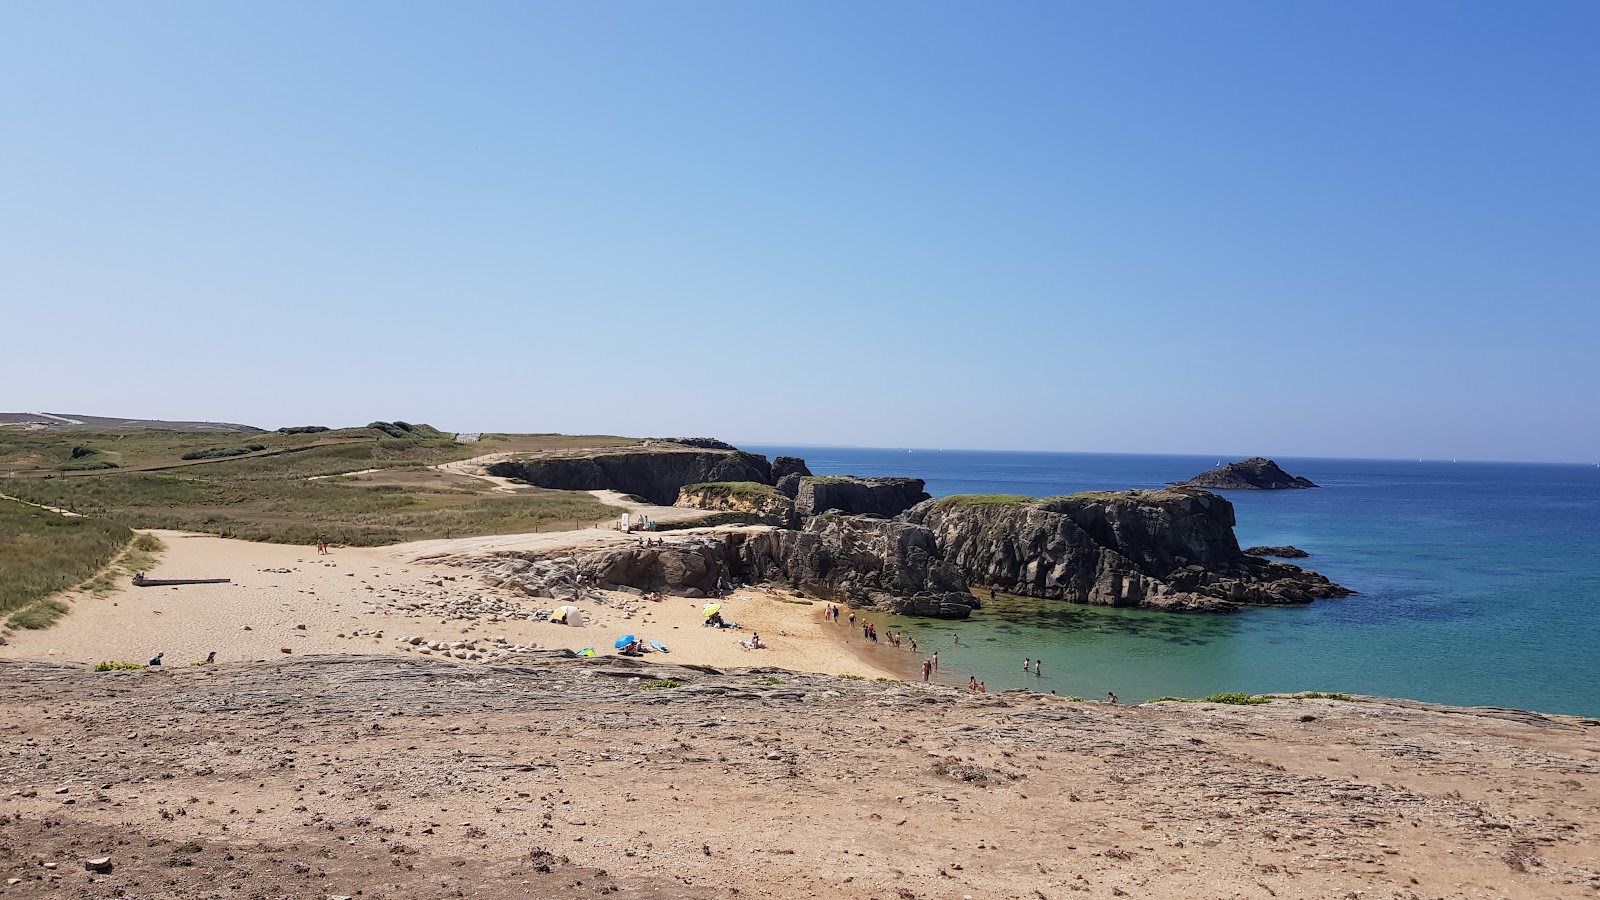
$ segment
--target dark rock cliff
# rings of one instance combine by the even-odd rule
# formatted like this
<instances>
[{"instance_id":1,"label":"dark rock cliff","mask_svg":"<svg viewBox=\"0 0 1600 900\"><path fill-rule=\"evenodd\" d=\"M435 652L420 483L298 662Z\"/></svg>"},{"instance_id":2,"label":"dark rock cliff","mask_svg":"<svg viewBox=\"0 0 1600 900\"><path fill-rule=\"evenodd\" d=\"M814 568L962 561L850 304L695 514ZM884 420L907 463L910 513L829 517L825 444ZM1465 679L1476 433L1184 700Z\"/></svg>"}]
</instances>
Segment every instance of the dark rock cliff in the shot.
<instances>
[{"instance_id":1,"label":"dark rock cliff","mask_svg":"<svg viewBox=\"0 0 1600 900\"><path fill-rule=\"evenodd\" d=\"M725 536L735 576L746 581L782 581L813 595L857 606L870 606L898 613L946 618L966 618L979 603L959 571L944 558L931 531L916 525L883 519L829 515L809 518L802 530L740 531Z\"/></svg>"},{"instance_id":2,"label":"dark rock cliff","mask_svg":"<svg viewBox=\"0 0 1600 900\"><path fill-rule=\"evenodd\" d=\"M862 478L850 476L829 476L825 477L801 477L794 499L797 513L804 517L835 511L849 515L875 515L887 517L897 516L928 498L922 479L902 478Z\"/></svg>"},{"instance_id":3,"label":"dark rock cliff","mask_svg":"<svg viewBox=\"0 0 1600 900\"><path fill-rule=\"evenodd\" d=\"M905 516L907 522L925 526L935 535L937 546L970 584L1016 594L1091 604L1224 612L1245 605L1305 603L1318 598L1346 596L1352 592L1313 572L1243 554L1232 532L1235 523L1232 505L1221 497L1197 489L1173 488L1159 491L1100 492L1039 500L1024 498L949 497L920 504Z\"/></svg>"},{"instance_id":4,"label":"dark rock cliff","mask_svg":"<svg viewBox=\"0 0 1600 900\"><path fill-rule=\"evenodd\" d=\"M609 489L640 496L657 505L672 505L685 485L712 482L752 482L771 485L771 468L765 457L738 451L700 450L612 452L581 456L550 456L496 463L487 469L492 475L517 479L539 487L569 490Z\"/></svg>"},{"instance_id":5,"label":"dark rock cliff","mask_svg":"<svg viewBox=\"0 0 1600 900\"><path fill-rule=\"evenodd\" d=\"M648 547L623 546L563 554L554 559L537 552L502 554L491 558L467 557L455 561L479 569L489 584L515 588L539 597L574 597L579 575L602 588L628 588L696 597L710 596L725 580L785 583L823 599L899 613L945 618L965 618L979 603L960 575L938 552L931 532L918 526L881 519L829 516L812 518L803 530L752 528L668 538L663 545Z\"/></svg>"},{"instance_id":6,"label":"dark rock cliff","mask_svg":"<svg viewBox=\"0 0 1600 900\"><path fill-rule=\"evenodd\" d=\"M1228 464L1201 474L1181 484L1185 486L1212 489L1269 490L1314 488L1319 486L1308 479L1289 475L1272 460L1256 457L1241 462Z\"/></svg>"},{"instance_id":7,"label":"dark rock cliff","mask_svg":"<svg viewBox=\"0 0 1600 900\"><path fill-rule=\"evenodd\" d=\"M776 456L772 462L772 477L775 484L789 475L811 476L811 472L802 458L789 456Z\"/></svg>"}]
</instances>

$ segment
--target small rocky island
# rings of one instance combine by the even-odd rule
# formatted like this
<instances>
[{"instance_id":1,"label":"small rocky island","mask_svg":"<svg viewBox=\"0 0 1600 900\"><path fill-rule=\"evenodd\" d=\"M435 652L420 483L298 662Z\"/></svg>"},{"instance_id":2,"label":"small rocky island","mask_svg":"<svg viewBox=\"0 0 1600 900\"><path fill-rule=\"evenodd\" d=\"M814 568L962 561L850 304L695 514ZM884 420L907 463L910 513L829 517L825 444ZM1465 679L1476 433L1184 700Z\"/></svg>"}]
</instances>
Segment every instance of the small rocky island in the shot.
<instances>
[{"instance_id":1,"label":"small rocky island","mask_svg":"<svg viewBox=\"0 0 1600 900\"><path fill-rule=\"evenodd\" d=\"M1227 464L1201 474L1178 485L1213 490L1272 490L1314 488L1319 486L1304 477L1291 476L1270 459L1255 457L1240 462Z\"/></svg>"},{"instance_id":2,"label":"small rocky island","mask_svg":"<svg viewBox=\"0 0 1600 900\"><path fill-rule=\"evenodd\" d=\"M1247 555L1254 556L1262 556L1289 559L1309 558L1310 554L1296 547L1288 545L1281 546L1254 546L1246 548L1242 551Z\"/></svg>"},{"instance_id":3,"label":"small rocky island","mask_svg":"<svg viewBox=\"0 0 1600 900\"><path fill-rule=\"evenodd\" d=\"M1078 603L1218 613L1250 605L1298 604L1353 593L1320 574L1241 551L1234 535L1234 509L1226 499L1194 486L1176 486L1157 491L1094 492L1055 498L985 495L931 498L920 479L813 475L798 457L767 458L705 441L660 441L646 449L554 453L499 463L490 472L544 488L616 490L709 513L669 539L575 553L518 552L460 562L480 570L491 584L513 587L535 596L565 596L577 583L695 597L708 596L730 581L783 584L822 599L899 613L963 619L981 605L980 594L998 592ZM1251 460L1237 466L1270 469L1272 487L1315 486L1287 475L1268 460Z\"/></svg>"}]
</instances>

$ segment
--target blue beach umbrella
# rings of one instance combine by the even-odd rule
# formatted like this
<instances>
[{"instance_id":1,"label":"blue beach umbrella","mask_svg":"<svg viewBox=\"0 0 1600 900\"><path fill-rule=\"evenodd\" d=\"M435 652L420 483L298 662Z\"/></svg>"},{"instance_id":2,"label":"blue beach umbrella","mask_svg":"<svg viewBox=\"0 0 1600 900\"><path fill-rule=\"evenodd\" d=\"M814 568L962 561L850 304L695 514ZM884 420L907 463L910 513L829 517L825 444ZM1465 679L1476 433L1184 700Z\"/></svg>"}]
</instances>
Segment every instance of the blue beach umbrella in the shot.
<instances>
[{"instance_id":1,"label":"blue beach umbrella","mask_svg":"<svg viewBox=\"0 0 1600 900\"><path fill-rule=\"evenodd\" d=\"M637 640L635 636L631 634L627 634L620 638L615 642L614 647L620 649Z\"/></svg>"}]
</instances>

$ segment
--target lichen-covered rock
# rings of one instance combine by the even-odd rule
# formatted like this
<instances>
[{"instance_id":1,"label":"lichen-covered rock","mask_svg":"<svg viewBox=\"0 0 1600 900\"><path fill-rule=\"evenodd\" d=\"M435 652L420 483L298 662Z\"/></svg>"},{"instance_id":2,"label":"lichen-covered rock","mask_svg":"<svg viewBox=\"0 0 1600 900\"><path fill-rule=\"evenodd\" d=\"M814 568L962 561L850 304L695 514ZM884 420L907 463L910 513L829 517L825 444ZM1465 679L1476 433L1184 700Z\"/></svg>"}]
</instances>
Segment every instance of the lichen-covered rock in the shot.
<instances>
[{"instance_id":1,"label":"lichen-covered rock","mask_svg":"<svg viewBox=\"0 0 1600 900\"><path fill-rule=\"evenodd\" d=\"M1185 486L1209 489L1266 490L1314 488L1319 486L1308 479L1289 475L1272 460L1258 457L1236 463L1232 463L1210 470L1181 484Z\"/></svg>"},{"instance_id":2,"label":"lichen-covered rock","mask_svg":"<svg viewBox=\"0 0 1600 900\"><path fill-rule=\"evenodd\" d=\"M910 478L865 478L850 476L804 476L798 482L795 503L797 513L803 517L834 511L848 515L875 515L887 517L897 516L928 498L923 480Z\"/></svg>"},{"instance_id":3,"label":"lichen-covered rock","mask_svg":"<svg viewBox=\"0 0 1600 900\"><path fill-rule=\"evenodd\" d=\"M946 560L957 568L970 584L1022 595L1093 604L1195 611L1228 611L1246 605L1301 603L1353 593L1319 574L1241 553L1233 533L1234 515L1229 501L1198 489L1172 488L1158 491L1099 492L1039 500L1017 497L949 497L920 504L904 518L933 532Z\"/></svg>"},{"instance_id":4,"label":"lichen-covered rock","mask_svg":"<svg viewBox=\"0 0 1600 900\"><path fill-rule=\"evenodd\" d=\"M489 474L518 480L539 487L568 490L613 490L642 497L655 504L672 505L685 485L710 482L754 482L771 485L771 467L765 457L740 451L709 450L656 449L552 455L496 463L488 467Z\"/></svg>"}]
</instances>

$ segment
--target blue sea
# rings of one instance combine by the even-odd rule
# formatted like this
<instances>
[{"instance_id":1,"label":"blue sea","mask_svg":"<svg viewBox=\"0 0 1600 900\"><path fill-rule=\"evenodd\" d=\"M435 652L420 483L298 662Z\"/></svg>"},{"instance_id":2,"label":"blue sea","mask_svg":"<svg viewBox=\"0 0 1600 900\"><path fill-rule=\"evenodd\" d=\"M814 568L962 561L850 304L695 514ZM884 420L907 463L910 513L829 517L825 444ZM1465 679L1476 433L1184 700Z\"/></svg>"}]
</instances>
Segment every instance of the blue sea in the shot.
<instances>
[{"instance_id":1,"label":"blue sea","mask_svg":"<svg viewBox=\"0 0 1600 900\"><path fill-rule=\"evenodd\" d=\"M1195 697L1226 691L1257 693L1314 690L1412 698L1456 705L1502 706L1590 716L1600 715L1600 466L1278 457L1281 466L1322 486L1312 490L1221 492L1235 505L1240 546L1293 544L1312 556L1296 562L1360 593L1301 606L1209 615L1146 612L1033 600L995 603L962 622L875 616L881 633L899 629L939 654L943 680L962 683L974 675L991 690L1023 687L1096 699L1114 691L1124 703L1164 696ZM960 493L1004 493L1048 496L1081 491L1160 487L1214 467L1218 458L1191 456L752 446L752 452L802 456L814 473L921 477L934 497ZM881 645L871 650L911 674L916 661ZM1043 675L1023 674L1023 658L1043 659Z\"/></svg>"}]
</instances>

